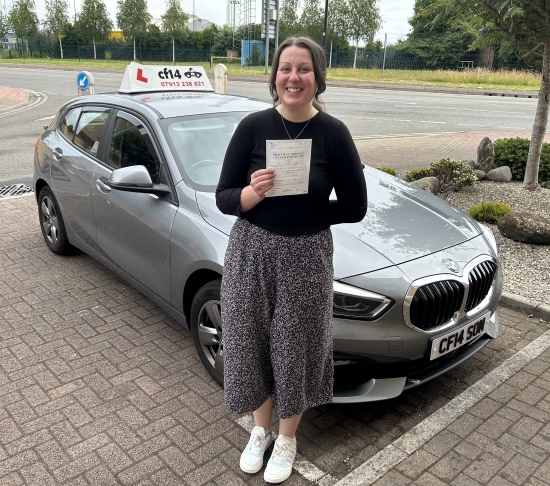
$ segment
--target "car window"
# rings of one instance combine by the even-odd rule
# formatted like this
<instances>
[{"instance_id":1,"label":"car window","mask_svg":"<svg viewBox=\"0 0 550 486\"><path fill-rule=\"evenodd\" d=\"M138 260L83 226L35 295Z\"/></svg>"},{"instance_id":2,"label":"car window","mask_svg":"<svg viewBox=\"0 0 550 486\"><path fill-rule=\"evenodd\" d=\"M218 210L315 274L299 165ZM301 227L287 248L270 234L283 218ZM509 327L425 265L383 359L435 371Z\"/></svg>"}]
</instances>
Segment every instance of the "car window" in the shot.
<instances>
[{"instance_id":1,"label":"car window","mask_svg":"<svg viewBox=\"0 0 550 486\"><path fill-rule=\"evenodd\" d=\"M84 111L80 117L75 134L74 141L75 145L81 148L93 156L97 156L100 137L104 126L108 116L108 112L104 110L100 111Z\"/></svg>"},{"instance_id":2,"label":"car window","mask_svg":"<svg viewBox=\"0 0 550 486\"><path fill-rule=\"evenodd\" d=\"M75 108L68 111L63 118L61 122L60 128L62 133L72 142L74 134L75 128L82 108Z\"/></svg>"},{"instance_id":3,"label":"car window","mask_svg":"<svg viewBox=\"0 0 550 486\"><path fill-rule=\"evenodd\" d=\"M108 163L110 166L116 169L129 166L142 165L146 167L154 184L159 182L160 166L160 162L152 143L149 134L142 124L137 119L135 123L124 118L117 117L115 124L110 147Z\"/></svg>"},{"instance_id":4,"label":"car window","mask_svg":"<svg viewBox=\"0 0 550 486\"><path fill-rule=\"evenodd\" d=\"M222 165L227 147L236 128L241 119L249 113L223 113L221 114L183 117L174 119L169 119L165 121L168 137L185 172L191 184L195 189L205 191L214 191L219 179Z\"/></svg>"}]
</instances>

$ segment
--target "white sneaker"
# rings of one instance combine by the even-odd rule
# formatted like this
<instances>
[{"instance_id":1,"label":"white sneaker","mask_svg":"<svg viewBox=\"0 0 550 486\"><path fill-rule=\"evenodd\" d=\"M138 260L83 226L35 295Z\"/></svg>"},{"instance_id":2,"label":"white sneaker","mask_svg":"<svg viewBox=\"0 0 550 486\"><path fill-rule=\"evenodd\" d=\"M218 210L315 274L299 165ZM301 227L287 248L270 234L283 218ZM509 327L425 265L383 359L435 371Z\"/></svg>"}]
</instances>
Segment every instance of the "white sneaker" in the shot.
<instances>
[{"instance_id":1,"label":"white sneaker","mask_svg":"<svg viewBox=\"0 0 550 486\"><path fill-rule=\"evenodd\" d=\"M266 451L270 446L272 442L272 436L271 431L266 432L264 428L259 426L255 426L252 431L249 441L244 451L242 452L240 460L240 467L242 471L251 474L257 473L263 467L263 457Z\"/></svg>"},{"instance_id":2,"label":"white sneaker","mask_svg":"<svg viewBox=\"0 0 550 486\"><path fill-rule=\"evenodd\" d=\"M285 436L280 434L276 439L273 451L266 468L264 472L264 480L269 483L275 484L283 482L290 477L294 460L296 455L296 439Z\"/></svg>"}]
</instances>

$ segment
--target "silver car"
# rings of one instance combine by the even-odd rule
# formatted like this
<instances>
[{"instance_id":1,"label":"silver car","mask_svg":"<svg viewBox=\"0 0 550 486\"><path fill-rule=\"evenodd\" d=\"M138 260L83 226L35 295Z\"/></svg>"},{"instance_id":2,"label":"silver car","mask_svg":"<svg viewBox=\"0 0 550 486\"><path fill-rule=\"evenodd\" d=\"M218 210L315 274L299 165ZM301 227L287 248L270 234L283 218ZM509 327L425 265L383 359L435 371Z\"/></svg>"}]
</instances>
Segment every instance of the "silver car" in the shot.
<instances>
[{"instance_id":1,"label":"silver car","mask_svg":"<svg viewBox=\"0 0 550 486\"><path fill-rule=\"evenodd\" d=\"M157 92L153 93L92 95L75 99L65 104L36 143L34 162L34 184L41 227L46 244L54 253L63 254L79 249L103 263L150 298L191 331L200 360L217 383L223 384L223 340L219 298L224 255L234 217L222 214L216 207L214 194L227 145L239 121L249 113L269 107L265 102L242 97L200 92ZM335 371L334 402L348 403L388 399L444 373L476 353L498 335L498 319L495 310L502 291L502 271L497 259L495 240L490 230L435 196L375 169L364 167L369 199L367 216L359 223L332 226L334 245L334 353Z\"/></svg>"}]
</instances>

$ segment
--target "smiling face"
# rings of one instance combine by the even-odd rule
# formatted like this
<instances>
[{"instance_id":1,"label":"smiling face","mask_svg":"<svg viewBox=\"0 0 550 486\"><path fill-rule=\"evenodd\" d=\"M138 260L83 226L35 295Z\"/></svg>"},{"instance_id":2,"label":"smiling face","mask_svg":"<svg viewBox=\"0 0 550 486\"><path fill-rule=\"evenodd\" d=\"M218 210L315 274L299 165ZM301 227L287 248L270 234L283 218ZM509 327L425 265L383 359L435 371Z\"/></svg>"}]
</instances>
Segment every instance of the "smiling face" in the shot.
<instances>
[{"instance_id":1,"label":"smiling face","mask_svg":"<svg viewBox=\"0 0 550 486\"><path fill-rule=\"evenodd\" d=\"M282 51L279 60L275 83L276 90L278 97L285 109L296 113L301 112L305 114L309 114L311 110L312 102L316 92L317 88L312 57L310 51L306 48L294 46L289 46Z\"/></svg>"}]
</instances>

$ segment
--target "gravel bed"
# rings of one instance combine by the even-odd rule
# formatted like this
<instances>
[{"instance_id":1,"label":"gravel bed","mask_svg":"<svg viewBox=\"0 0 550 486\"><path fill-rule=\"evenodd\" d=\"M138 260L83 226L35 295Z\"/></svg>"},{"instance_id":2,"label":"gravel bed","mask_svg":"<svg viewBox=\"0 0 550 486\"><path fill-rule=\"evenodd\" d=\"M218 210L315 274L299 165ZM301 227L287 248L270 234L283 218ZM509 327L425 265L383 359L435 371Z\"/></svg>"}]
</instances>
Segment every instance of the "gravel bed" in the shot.
<instances>
[{"instance_id":1,"label":"gravel bed","mask_svg":"<svg viewBox=\"0 0 550 486\"><path fill-rule=\"evenodd\" d=\"M522 243L503 237L498 230L496 225L487 224L492 230L497 242L499 260L503 268L504 280L504 290L530 299L541 303L550 304L550 245L537 245ZM475 186L465 188L458 192L451 192L439 195L442 199L463 211L467 213L471 206L487 201L503 202L509 204L514 211L524 211L534 213L546 218L550 218L550 189L540 189L534 192L524 190L521 182L500 183L485 181L480 181Z\"/></svg>"}]
</instances>

